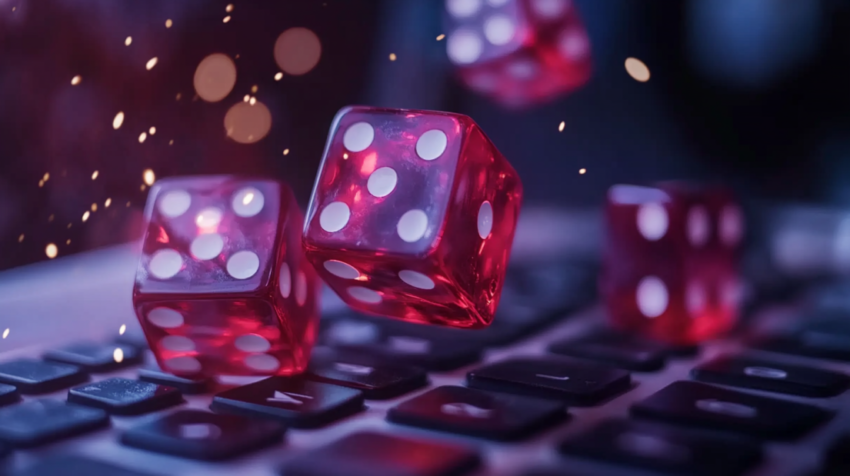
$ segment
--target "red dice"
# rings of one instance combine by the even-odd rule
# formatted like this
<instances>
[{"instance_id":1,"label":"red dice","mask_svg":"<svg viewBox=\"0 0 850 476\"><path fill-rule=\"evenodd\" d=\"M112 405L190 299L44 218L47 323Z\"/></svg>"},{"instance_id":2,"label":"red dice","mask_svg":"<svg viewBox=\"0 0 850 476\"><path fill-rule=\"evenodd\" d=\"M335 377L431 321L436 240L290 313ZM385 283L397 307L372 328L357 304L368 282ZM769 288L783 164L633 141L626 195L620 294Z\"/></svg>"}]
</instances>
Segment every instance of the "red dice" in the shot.
<instances>
[{"instance_id":1,"label":"red dice","mask_svg":"<svg viewBox=\"0 0 850 476\"><path fill-rule=\"evenodd\" d=\"M354 107L342 109L334 120L307 213L303 239L306 254L322 278L349 305L361 311L417 322L468 328L484 327L491 323L498 304L521 201L522 183L513 168L469 117L441 112Z\"/></svg>"},{"instance_id":2,"label":"red dice","mask_svg":"<svg viewBox=\"0 0 850 476\"><path fill-rule=\"evenodd\" d=\"M146 209L147 226L133 294L134 307L152 350L161 368L180 375L286 375L302 372L306 366L316 334L320 285L310 264L304 260L301 245L302 216L289 188L277 181L244 179L226 176L210 176L160 180L151 190Z\"/></svg>"},{"instance_id":3,"label":"red dice","mask_svg":"<svg viewBox=\"0 0 850 476\"><path fill-rule=\"evenodd\" d=\"M737 272L737 259L744 231L744 222L741 210L730 193L721 189L701 188L679 183L666 183L654 188L618 184L609 190L606 207L607 235L600 286L613 324L620 328L641 333L648 337L679 344L691 344L713 337L731 328L736 323L742 288Z\"/></svg>"},{"instance_id":4,"label":"red dice","mask_svg":"<svg viewBox=\"0 0 850 476\"><path fill-rule=\"evenodd\" d=\"M590 41L571 0L446 0L447 52L449 59L458 67L461 79L469 87L509 107L522 107L539 103L579 87L589 79L591 72Z\"/></svg>"}]
</instances>

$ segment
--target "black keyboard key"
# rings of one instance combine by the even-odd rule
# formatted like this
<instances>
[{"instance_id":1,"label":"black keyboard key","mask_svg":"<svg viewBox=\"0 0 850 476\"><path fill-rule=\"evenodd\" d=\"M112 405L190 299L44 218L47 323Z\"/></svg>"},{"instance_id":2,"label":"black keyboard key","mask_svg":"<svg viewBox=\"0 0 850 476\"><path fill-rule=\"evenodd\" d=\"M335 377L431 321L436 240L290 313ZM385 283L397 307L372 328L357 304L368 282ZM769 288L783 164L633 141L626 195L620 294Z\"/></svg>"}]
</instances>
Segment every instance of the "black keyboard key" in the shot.
<instances>
[{"instance_id":1,"label":"black keyboard key","mask_svg":"<svg viewBox=\"0 0 850 476\"><path fill-rule=\"evenodd\" d=\"M662 346L646 341L623 337L616 334L599 334L564 340L554 343L548 349L552 353L596 361L601 363L628 370L648 372L663 369L670 351Z\"/></svg>"},{"instance_id":2,"label":"black keyboard key","mask_svg":"<svg viewBox=\"0 0 850 476\"><path fill-rule=\"evenodd\" d=\"M136 365L143 361L143 351L133 346L122 344L102 344L85 342L72 345L56 350L47 352L43 357L47 360L61 362L76 365L89 372L96 373L109 372Z\"/></svg>"},{"instance_id":3,"label":"black keyboard key","mask_svg":"<svg viewBox=\"0 0 850 476\"><path fill-rule=\"evenodd\" d=\"M808 336L788 336L782 335L763 338L751 344L755 348L771 352L840 361L850 362L850 338L843 336L830 336L823 334Z\"/></svg>"},{"instance_id":4,"label":"black keyboard key","mask_svg":"<svg viewBox=\"0 0 850 476\"><path fill-rule=\"evenodd\" d=\"M475 450L462 446L450 445L443 442L413 439L368 432L363 432L350 435L319 449L300 454L286 463L282 470L283 476L461 476L478 467L481 460Z\"/></svg>"},{"instance_id":5,"label":"black keyboard key","mask_svg":"<svg viewBox=\"0 0 850 476\"><path fill-rule=\"evenodd\" d=\"M17 402L19 400L19 396L16 387L12 386L13 385L0 384L0 406L6 405Z\"/></svg>"},{"instance_id":6,"label":"black keyboard key","mask_svg":"<svg viewBox=\"0 0 850 476\"><path fill-rule=\"evenodd\" d=\"M213 387L213 381L205 377L200 377L195 379L173 375L162 371L156 364L151 366L140 368L138 374L141 381L164 385L176 388L183 394L188 395L202 394L211 391Z\"/></svg>"},{"instance_id":7,"label":"black keyboard key","mask_svg":"<svg viewBox=\"0 0 850 476\"><path fill-rule=\"evenodd\" d=\"M514 440L561 421L567 417L565 405L559 402L526 397L491 393L465 387L451 386L442 386L406 401L389 410L387 417L390 422L442 431L498 440Z\"/></svg>"},{"instance_id":8,"label":"black keyboard key","mask_svg":"<svg viewBox=\"0 0 850 476\"><path fill-rule=\"evenodd\" d=\"M473 388L526 395L560 400L572 405L594 405L630 389L631 381L629 373L625 371L574 360L541 358L519 358L496 363L470 371L467 376L468 385Z\"/></svg>"},{"instance_id":9,"label":"black keyboard key","mask_svg":"<svg viewBox=\"0 0 850 476\"><path fill-rule=\"evenodd\" d=\"M762 456L761 447L753 441L680 430L674 428L626 420L610 420L597 425L589 430L570 437L559 446L560 451L567 455L634 467L669 474L695 476L734 476L742 474L759 462Z\"/></svg>"},{"instance_id":10,"label":"black keyboard key","mask_svg":"<svg viewBox=\"0 0 850 476\"><path fill-rule=\"evenodd\" d=\"M89 376L77 366L26 359L7 362L0 364L0 382L15 386L21 394L37 394L48 393L67 388L86 381Z\"/></svg>"},{"instance_id":11,"label":"black keyboard key","mask_svg":"<svg viewBox=\"0 0 850 476\"><path fill-rule=\"evenodd\" d=\"M388 363L399 363L436 371L450 371L480 360L483 345L479 342L461 339L440 339L428 337L429 327L419 324L415 330L398 332L394 329L399 324L379 324L368 320L354 319L331 320L323 335L322 341L327 345L346 352L369 355Z\"/></svg>"},{"instance_id":12,"label":"black keyboard key","mask_svg":"<svg viewBox=\"0 0 850 476\"><path fill-rule=\"evenodd\" d=\"M840 475L844 476L850 474L850 433L845 433L840 436L830 444L823 459L823 466L824 474L828 476L836 476Z\"/></svg>"},{"instance_id":13,"label":"black keyboard key","mask_svg":"<svg viewBox=\"0 0 850 476\"><path fill-rule=\"evenodd\" d=\"M635 416L656 419L676 424L697 426L747 434L768 438L793 438L804 433L830 418L832 414L826 410L813 406L747 394L695 382L678 381L671 384L644 400L633 405L630 412Z\"/></svg>"},{"instance_id":14,"label":"black keyboard key","mask_svg":"<svg viewBox=\"0 0 850 476\"><path fill-rule=\"evenodd\" d=\"M302 377L272 377L258 382L228 390L214 396L211 409L217 412L280 420L295 428L315 428L362 411L364 398L361 391L321 382L310 381Z\"/></svg>"},{"instance_id":15,"label":"black keyboard key","mask_svg":"<svg viewBox=\"0 0 850 476\"><path fill-rule=\"evenodd\" d=\"M123 378L111 378L105 380L73 388L69 391L68 398L69 402L100 408L116 415L136 415L155 411L182 403L183 399L177 388Z\"/></svg>"},{"instance_id":16,"label":"black keyboard key","mask_svg":"<svg viewBox=\"0 0 850 476\"><path fill-rule=\"evenodd\" d=\"M233 415L223 415L194 410L182 410L145 424L130 429L121 435L121 442L126 445L161 453L202 460L219 460L229 458L280 442L284 434L284 427L278 422L260 420Z\"/></svg>"},{"instance_id":17,"label":"black keyboard key","mask_svg":"<svg viewBox=\"0 0 850 476\"><path fill-rule=\"evenodd\" d=\"M376 400L393 398L425 386L428 381L427 373L420 368L379 364L374 365L341 359L318 359L314 358L310 365L307 375L310 380L325 382L356 389L361 391L365 399L372 399Z\"/></svg>"},{"instance_id":18,"label":"black keyboard key","mask_svg":"<svg viewBox=\"0 0 850 476\"><path fill-rule=\"evenodd\" d=\"M38 462L23 471L14 473L14 476L151 476L151 474L146 472L144 473L116 466L111 464L77 456L67 455L49 457Z\"/></svg>"},{"instance_id":19,"label":"black keyboard key","mask_svg":"<svg viewBox=\"0 0 850 476\"><path fill-rule=\"evenodd\" d=\"M738 387L812 397L827 397L834 396L844 391L850 383L850 377L840 373L814 368L791 365L754 358L723 356L694 368L691 372L693 378L700 381Z\"/></svg>"},{"instance_id":20,"label":"black keyboard key","mask_svg":"<svg viewBox=\"0 0 850 476\"><path fill-rule=\"evenodd\" d=\"M0 408L0 441L6 441L14 446L25 447L31 447L94 430L109 425L109 416L102 410L49 399L39 399L25 402L8 407Z\"/></svg>"}]
</instances>

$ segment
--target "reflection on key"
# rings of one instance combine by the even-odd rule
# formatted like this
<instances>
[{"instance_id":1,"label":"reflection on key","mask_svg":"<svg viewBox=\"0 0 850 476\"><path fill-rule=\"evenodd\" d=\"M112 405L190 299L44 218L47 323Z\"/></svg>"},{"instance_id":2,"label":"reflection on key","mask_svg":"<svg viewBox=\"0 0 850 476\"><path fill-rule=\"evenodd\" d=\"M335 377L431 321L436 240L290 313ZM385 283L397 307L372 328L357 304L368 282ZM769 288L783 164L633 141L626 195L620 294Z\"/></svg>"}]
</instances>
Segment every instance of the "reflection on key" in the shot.
<instances>
[{"instance_id":1,"label":"reflection on key","mask_svg":"<svg viewBox=\"0 0 850 476\"><path fill-rule=\"evenodd\" d=\"M197 424L185 424L180 426L179 429L180 437L186 439L218 439L221 435L221 430L217 425L199 423Z\"/></svg>"},{"instance_id":2,"label":"reflection on key","mask_svg":"<svg viewBox=\"0 0 850 476\"><path fill-rule=\"evenodd\" d=\"M630 453L641 456L651 458L665 458L672 461L681 462L689 461L691 453L688 448L651 435L632 432L628 432L620 435L616 438L616 443L619 448Z\"/></svg>"},{"instance_id":3,"label":"reflection on key","mask_svg":"<svg viewBox=\"0 0 850 476\"><path fill-rule=\"evenodd\" d=\"M493 414L493 410L479 407L465 403L448 403L441 406L441 412L450 415L477 418L489 418Z\"/></svg>"},{"instance_id":4,"label":"reflection on key","mask_svg":"<svg viewBox=\"0 0 850 476\"><path fill-rule=\"evenodd\" d=\"M701 400L697 400L695 404L698 409L709 412L737 417L744 418L753 418L757 416L758 412L756 408L736 403L720 401L712 399L705 399Z\"/></svg>"}]
</instances>

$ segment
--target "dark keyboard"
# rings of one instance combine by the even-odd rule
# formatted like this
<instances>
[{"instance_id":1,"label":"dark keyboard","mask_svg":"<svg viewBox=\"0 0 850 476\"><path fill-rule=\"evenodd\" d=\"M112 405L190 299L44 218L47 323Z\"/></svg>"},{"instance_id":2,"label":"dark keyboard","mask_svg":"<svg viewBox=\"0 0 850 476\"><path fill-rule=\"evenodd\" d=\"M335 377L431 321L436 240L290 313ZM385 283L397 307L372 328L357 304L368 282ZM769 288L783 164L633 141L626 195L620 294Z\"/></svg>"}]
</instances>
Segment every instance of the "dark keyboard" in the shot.
<instances>
[{"instance_id":1,"label":"dark keyboard","mask_svg":"<svg viewBox=\"0 0 850 476\"><path fill-rule=\"evenodd\" d=\"M727 338L697 346L675 347L603 329L602 311L594 302L595 275L585 267L554 263L529 269L513 268L496 323L481 332L414 325L340 310L325 315L311 365L303 376L244 379L195 380L164 374L151 359L145 340L130 319L127 331L110 339L63 343L0 357L0 474L50 476L121 475L454 476L648 476L661 474L705 476L829 476L850 474L850 377L850 346L850 327L834 312L770 336L750 336L745 329Z\"/></svg>"}]
</instances>

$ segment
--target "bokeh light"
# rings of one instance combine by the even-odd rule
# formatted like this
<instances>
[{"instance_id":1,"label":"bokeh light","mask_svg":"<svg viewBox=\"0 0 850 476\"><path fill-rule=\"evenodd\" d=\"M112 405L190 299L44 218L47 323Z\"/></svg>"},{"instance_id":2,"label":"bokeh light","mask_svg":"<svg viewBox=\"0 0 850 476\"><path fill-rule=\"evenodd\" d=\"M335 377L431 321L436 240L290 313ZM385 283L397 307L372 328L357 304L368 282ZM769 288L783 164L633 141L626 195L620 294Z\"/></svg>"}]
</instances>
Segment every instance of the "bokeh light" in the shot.
<instances>
[{"instance_id":1,"label":"bokeh light","mask_svg":"<svg viewBox=\"0 0 850 476\"><path fill-rule=\"evenodd\" d=\"M71 85L76 85L80 84L82 79L80 75L77 75L73 77L71 81Z\"/></svg>"},{"instance_id":2,"label":"bokeh light","mask_svg":"<svg viewBox=\"0 0 850 476\"><path fill-rule=\"evenodd\" d=\"M92 173L91 179L94 180L96 180L99 174L99 172L100 171L96 170Z\"/></svg>"},{"instance_id":3,"label":"bokeh light","mask_svg":"<svg viewBox=\"0 0 850 476\"><path fill-rule=\"evenodd\" d=\"M565 128L565 121L561 121L558 127L558 131L562 133Z\"/></svg>"},{"instance_id":4,"label":"bokeh light","mask_svg":"<svg viewBox=\"0 0 850 476\"><path fill-rule=\"evenodd\" d=\"M123 335L125 333L126 329L126 324L122 324L119 329L119 335Z\"/></svg>"},{"instance_id":5,"label":"bokeh light","mask_svg":"<svg viewBox=\"0 0 850 476\"><path fill-rule=\"evenodd\" d=\"M107 198L104 203L104 207L107 208L111 205L111 198Z\"/></svg>"},{"instance_id":6,"label":"bokeh light","mask_svg":"<svg viewBox=\"0 0 850 476\"><path fill-rule=\"evenodd\" d=\"M285 156L289 154L290 150L288 148L283 150L283 155Z\"/></svg>"},{"instance_id":7,"label":"bokeh light","mask_svg":"<svg viewBox=\"0 0 850 476\"><path fill-rule=\"evenodd\" d=\"M88 219L90 215L90 213L87 209L82 216L82 222L86 222Z\"/></svg>"},{"instance_id":8,"label":"bokeh light","mask_svg":"<svg viewBox=\"0 0 850 476\"><path fill-rule=\"evenodd\" d=\"M581 168L580 170L579 168L579 174L583 174L582 175L586 173L586 169L585 168Z\"/></svg>"},{"instance_id":9,"label":"bokeh light","mask_svg":"<svg viewBox=\"0 0 850 476\"><path fill-rule=\"evenodd\" d=\"M154 135L156 132L156 128L153 126L152 125L149 129L148 133L151 135Z\"/></svg>"},{"instance_id":10,"label":"bokeh light","mask_svg":"<svg viewBox=\"0 0 850 476\"><path fill-rule=\"evenodd\" d=\"M274 57L277 64L285 73L293 75L303 75L313 69L319 62L321 55L321 43L317 35L307 28L295 27L285 31L277 38L274 48Z\"/></svg>"},{"instance_id":11,"label":"bokeh light","mask_svg":"<svg viewBox=\"0 0 850 476\"><path fill-rule=\"evenodd\" d=\"M116 348L113 353L113 358L116 363L121 363L124 359L124 354L122 349L120 348Z\"/></svg>"},{"instance_id":12,"label":"bokeh light","mask_svg":"<svg viewBox=\"0 0 850 476\"><path fill-rule=\"evenodd\" d=\"M11 329L7 328L3 331L2 338L5 339L9 336L10 332L10 330Z\"/></svg>"},{"instance_id":13,"label":"bokeh light","mask_svg":"<svg viewBox=\"0 0 850 476\"><path fill-rule=\"evenodd\" d=\"M279 81L283 77L283 73L281 72L277 72L274 77L275 81Z\"/></svg>"},{"instance_id":14,"label":"bokeh light","mask_svg":"<svg viewBox=\"0 0 850 476\"><path fill-rule=\"evenodd\" d=\"M52 259L56 257L58 253L58 247L53 243L49 243L46 247L45 249L45 253L48 258Z\"/></svg>"},{"instance_id":15,"label":"bokeh light","mask_svg":"<svg viewBox=\"0 0 850 476\"><path fill-rule=\"evenodd\" d=\"M151 169L147 169L143 171L143 180L145 184L149 186L152 185L155 181L155 175L153 170Z\"/></svg>"},{"instance_id":16,"label":"bokeh light","mask_svg":"<svg viewBox=\"0 0 850 476\"><path fill-rule=\"evenodd\" d=\"M631 57L630 57L625 60L625 67L628 74L637 81L642 82L647 82L650 78L650 72L647 66L641 60Z\"/></svg>"},{"instance_id":17,"label":"bokeh light","mask_svg":"<svg viewBox=\"0 0 850 476\"><path fill-rule=\"evenodd\" d=\"M20 234L18 238L18 242L20 243L24 240L25 236L24 234Z\"/></svg>"},{"instance_id":18,"label":"bokeh light","mask_svg":"<svg viewBox=\"0 0 850 476\"><path fill-rule=\"evenodd\" d=\"M158 58L156 57L152 57L146 64L146 68L147 70L151 70L157 63L158 62Z\"/></svg>"},{"instance_id":19,"label":"bokeh light","mask_svg":"<svg viewBox=\"0 0 850 476\"><path fill-rule=\"evenodd\" d=\"M236 65L227 55L220 53L214 53L206 57L201 61L196 69L194 77L194 87L200 98L208 102L216 102L225 98L232 90L235 85L237 76Z\"/></svg>"},{"instance_id":20,"label":"bokeh light","mask_svg":"<svg viewBox=\"0 0 850 476\"><path fill-rule=\"evenodd\" d=\"M395 53L390 53L389 55L389 59L390 61L394 61L398 58L397 57Z\"/></svg>"},{"instance_id":21,"label":"bokeh light","mask_svg":"<svg viewBox=\"0 0 850 476\"><path fill-rule=\"evenodd\" d=\"M227 15L229 16L224 17L223 19L223 23L227 23L231 20L231 16Z\"/></svg>"},{"instance_id":22,"label":"bokeh light","mask_svg":"<svg viewBox=\"0 0 850 476\"><path fill-rule=\"evenodd\" d=\"M171 27L173 23L171 19L167 19L165 22L165 26L166 28L170 28Z\"/></svg>"},{"instance_id":23,"label":"bokeh light","mask_svg":"<svg viewBox=\"0 0 850 476\"><path fill-rule=\"evenodd\" d=\"M436 41L442 41L445 37L447 35L443 34L441 34L436 37Z\"/></svg>"},{"instance_id":24,"label":"bokeh light","mask_svg":"<svg viewBox=\"0 0 850 476\"><path fill-rule=\"evenodd\" d=\"M139 137L138 139L139 143L144 143L147 137L147 132L142 132Z\"/></svg>"},{"instance_id":25,"label":"bokeh light","mask_svg":"<svg viewBox=\"0 0 850 476\"><path fill-rule=\"evenodd\" d=\"M226 12L232 12L234 8L234 5L232 4L228 4L226 7Z\"/></svg>"},{"instance_id":26,"label":"bokeh light","mask_svg":"<svg viewBox=\"0 0 850 476\"><path fill-rule=\"evenodd\" d=\"M132 37L130 36L128 36L125 40L124 42L125 46L130 46L132 42Z\"/></svg>"},{"instance_id":27,"label":"bokeh light","mask_svg":"<svg viewBox=\"0 0 850 476\"><path fill-rule=\"evenodd\" d=\"M268 133L271 127L271 115L269 110L262 102L254 101L253 103L239 102L233 105L226 114L224 120L224 125L227 137L239 143L246 144L254 143L265 137Z\"/></svg>"},{"instance_id":28,"label":"bokeh light","mask_svg":"<svg viewBox=\"0 0 850 476\"><path fill-rule=\"evenodd\" d=\"M113 128L117 130L118 129L120 128L123 123L124 119L124 113L120 110L116 115L113 120Z\"/></svg>"}]
</instances>

